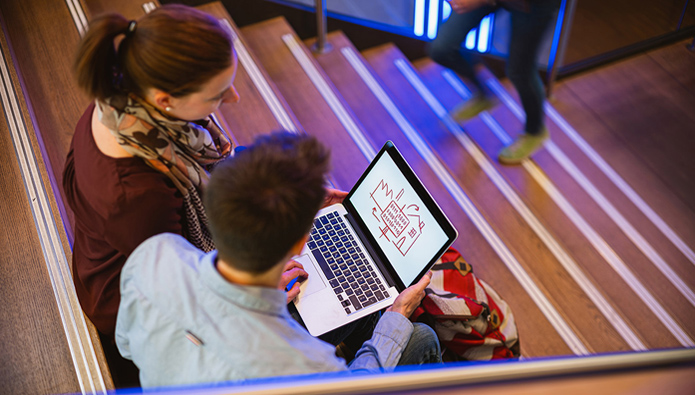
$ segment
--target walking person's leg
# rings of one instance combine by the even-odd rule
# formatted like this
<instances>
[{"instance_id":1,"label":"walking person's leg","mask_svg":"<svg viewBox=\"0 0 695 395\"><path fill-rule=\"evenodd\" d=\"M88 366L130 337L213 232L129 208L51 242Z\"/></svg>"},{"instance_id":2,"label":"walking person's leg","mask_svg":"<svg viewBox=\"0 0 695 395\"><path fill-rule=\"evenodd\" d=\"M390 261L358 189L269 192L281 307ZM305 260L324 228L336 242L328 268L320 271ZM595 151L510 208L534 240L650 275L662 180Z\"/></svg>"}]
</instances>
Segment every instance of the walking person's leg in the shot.
<instances>
[{"instance_id":1,"label":"walking person's leg","mask_svg":"<svg viewBox=\"0 0 695 395\"><path fill-rule=\"evenodd\" d=\"M487 15L494 11L496 7L484 6L469 12L460 14L452 12L448 20L439 27L438 35L427 47L427 53L435 62L452 70L475 86L473 96L458 106L452 111L452 115L455 119L464 120L474 116L481 112L494 106L495 102L484 85L476 75L475 66L481 63L479 55L472 51L462 49L462 45L469 31L478 26L481 20Z\"/></svg>"},{"instance_id":2,"label":"walking person's leg","mask_svg":"<svg viewBox=\"0 0 695 395\"><path fill-rule=\"evenodd\" d=\"M538 150L549 136L549 132L544 125L544 114L545 93L538 69L538 58L543 38L547 30L555 19L560 0L546 0L532 4L530 13L511 10L511 35L508 61L507 66L507 75L519 94L526 116L524 133L511 144L503 149L499 155L499 162L507 164L517 164Z\"/></svg>"}]
</instances>

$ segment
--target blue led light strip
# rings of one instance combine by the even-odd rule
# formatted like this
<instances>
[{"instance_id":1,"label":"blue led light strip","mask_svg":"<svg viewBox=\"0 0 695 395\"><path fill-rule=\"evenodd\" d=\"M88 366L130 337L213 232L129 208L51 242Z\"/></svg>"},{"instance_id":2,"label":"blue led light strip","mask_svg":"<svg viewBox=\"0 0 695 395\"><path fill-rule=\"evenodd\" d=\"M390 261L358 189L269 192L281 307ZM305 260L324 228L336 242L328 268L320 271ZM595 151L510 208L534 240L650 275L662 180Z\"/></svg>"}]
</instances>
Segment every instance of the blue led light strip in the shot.
<instances>
[{"instance_id":1,"label":"blue led light strip","mask_svg":"<svg viewBox=\"0 0 695 395\"><path fill-rule=\"evenodd\" d=\"M449 18L452 12L452 10L451 6L449 2L445 1L443 4L442 14L442 20L445 21Z\"/></svg>"},{"instance_id":2,"label":"blue led light strip","mask_svg":"<svg viewBox=\"0 0 695 395\"><path fill-rule=\"evenodd\" d=\"M440 0L430 0L429 5L429 9L427 31L427 37L430 39L434 39L437 35L437 31L439 19L439 8Z\"/></svg>"},{"instance_id":3,"label":"blue led light strip","mask_svg":"<svg viewBox=\"0 0 695 395\"><path fill-rule=\"evenodd\" d=\"M413 31L416 36L421 36L424 34L425 16L425 0L415 0L414 26L414 30Z\"/></svg>"},{"instance_id":4,"label":"blue led light strip","mask_svg":"<svg viewBox=\"0 0 695 395\"><path fill-rule=\"evenodd\" d=\"M492 29L492 22L493 14L489 14L481 20L479 27L479 32L477 46L477 52L484 53L488 52Z\"/></svg>"},{"instance_id":5,"label":"blue led light strip","mask_svg":"<svg viewBox=\"0 0 695 395\"><path fill-rule=\"evenodd\" d=\"M465 48L469 50L473 50L475 47L477 33L478 29L474 28L475 29L470 30L466 37L465 42Z\"/></svg>"}]
</instances>

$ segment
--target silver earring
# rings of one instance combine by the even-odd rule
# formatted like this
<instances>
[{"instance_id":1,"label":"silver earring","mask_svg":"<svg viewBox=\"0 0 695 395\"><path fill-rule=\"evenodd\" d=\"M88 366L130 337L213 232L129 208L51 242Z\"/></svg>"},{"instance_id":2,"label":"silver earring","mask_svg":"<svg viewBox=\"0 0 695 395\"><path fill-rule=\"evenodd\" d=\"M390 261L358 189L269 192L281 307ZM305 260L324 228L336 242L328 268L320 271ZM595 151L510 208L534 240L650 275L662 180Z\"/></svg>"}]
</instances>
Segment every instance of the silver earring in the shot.
<instances>
[{"instance_id":1,"label":"silver earring","mask_svg":"<svg viewBox=\"0 0 695 395\"><path fill-rule=\"evenodd\" d=\"M169 112L170 110L171 112L171 107L167 106L165 109L165 111Z\"/></svg>"}]
</instances>

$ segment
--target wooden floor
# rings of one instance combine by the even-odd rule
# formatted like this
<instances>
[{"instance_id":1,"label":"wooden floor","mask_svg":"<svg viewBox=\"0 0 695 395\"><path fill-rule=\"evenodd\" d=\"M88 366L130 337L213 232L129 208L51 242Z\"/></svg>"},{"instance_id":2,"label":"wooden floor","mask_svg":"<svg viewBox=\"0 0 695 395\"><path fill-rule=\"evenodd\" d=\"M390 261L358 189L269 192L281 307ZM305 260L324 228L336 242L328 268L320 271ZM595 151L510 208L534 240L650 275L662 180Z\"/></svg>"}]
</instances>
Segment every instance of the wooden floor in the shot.
<instances>
[{"instance_id":1,"label":"wooden floor","mask_svg":"<svg viewBox=\"0 0 695 395\"><path fill-rule=\"evenodd\" d=\"M596 147L618 172L628 177L631 184L638 183L641 178L650 177L640 194L650 194L649 190L674 195L679 201L659 202L660 197L654 197L656 206L677 205L676 213L669 217L670 222L685 214L684 209L695 212L695 157L689 147L695 146L695 54L685 49L690 39L580 75L561 81L558 85L553 104L570 123L574 125L591 144ZM690 221L679 230L695 232L690 214ZM640 165L639 171L629 169L636 164Z\"/></svg>"},{"instance_id":2,"label":"wooden floor","mask_svg":"<svg viewBox=\"0 0 695 395\"><path fill-rule=\"evenodd\" d=\"M461 233L455 244L481 278L492 285L511 306L520 332L522 356L530 358L691 347L695 336L695 159L691 153L695 138L695 53L686 51L684 41L558 82L547 113L552 142L522 166L502 166L494 159L506 140L517 136L523 125L514 89L485 70L482 75L501 100L498 107L459 126L446 113L465 98L466 83L427 59L408 59L390 43L359 53L344 34L335 31L328 37L335 50L323 55L311 54L282 17L238 29L220 3L209 3L200 8L229 22L233 30L240 64L235 83L243 99L237 104L223 105L217 113L237 144L249 144L255 135L283 128L316 136L333 150L332 184L348 190L386 139L394 142ZM8 389L13 393L47 393L79 390L63 334L64 329L51 298L53 294L22 179L4 117L0 142L6 154L0 179L3 199L0 218L6 226L0 239L3 300L17 301L3 309L0 332L7 337L21 331L24 341L4 346L0 383L22 383ZM46 4L9 0L0 6L3 34L0 48L19 70L12 80L26 103L23 109L54 216L62 228L58 240L70 258L71 213L62 204L60 186L62 166L75 124L87 102L74 86L69 71L71 48L79 41L78 30L65 3L47 0L52 17L32 26L33 15L40 14ZM102 0L83 1L86 21L105 11L118 11L133 19L145 13L138 2L115 3ZM52 380L17 381L37 363L56 374ZM51 59L54 70L50 75L41 71L41 60ZM33 305L30 314L19 308ZM48 353L46 343L56 344Z\"/></svg>"},{"instance_id":3,"label":"wooden floor","mask_svg":"<svg viewBox=\"0 0 695 395\"><path fill-rule=\"evenodd\" d=\"M690 3L683 14L687 0L663 0L659 1L645 0L615 0L607 2L600 0L583 0L576 3L576 8L572 22L564 65L580 62L590 58L598 56L675 31L682 17L682 28L695 27L695 7Z\"/></svg>"}]
</instances>

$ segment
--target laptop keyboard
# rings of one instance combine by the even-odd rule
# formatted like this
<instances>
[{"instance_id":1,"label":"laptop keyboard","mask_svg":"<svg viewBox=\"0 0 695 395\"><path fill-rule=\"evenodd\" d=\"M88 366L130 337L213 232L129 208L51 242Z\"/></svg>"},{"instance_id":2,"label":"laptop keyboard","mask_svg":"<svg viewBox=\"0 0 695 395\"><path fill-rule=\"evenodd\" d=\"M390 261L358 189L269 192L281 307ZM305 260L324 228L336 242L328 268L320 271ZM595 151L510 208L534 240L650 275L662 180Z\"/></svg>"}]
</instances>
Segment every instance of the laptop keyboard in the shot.
<instances>
[{"instance_id":1,"label":"laptop keyboard","mask_svg":"<svg viewBox=\"0 0 695 395\"><path fill-rule=\"evenodd\" d=\"M347 314L351 313L390 297L384 285L375 272L372 266L365 258L365 254L348 231L343 219L337 212L330 212L316 219L307 244L320 266Z\"/></svg>"}]
</instances>

